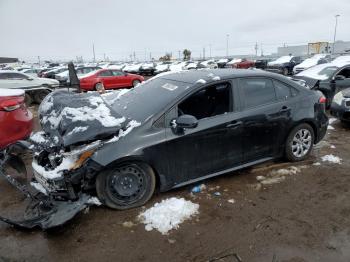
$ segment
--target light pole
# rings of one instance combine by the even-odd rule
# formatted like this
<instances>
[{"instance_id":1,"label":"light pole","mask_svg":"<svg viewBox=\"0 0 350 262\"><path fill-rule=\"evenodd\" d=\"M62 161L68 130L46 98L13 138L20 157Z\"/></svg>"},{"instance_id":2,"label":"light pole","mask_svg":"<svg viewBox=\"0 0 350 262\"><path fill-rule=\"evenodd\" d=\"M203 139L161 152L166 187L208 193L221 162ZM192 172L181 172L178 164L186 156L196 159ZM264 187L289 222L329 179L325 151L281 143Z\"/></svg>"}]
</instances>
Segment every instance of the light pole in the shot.
<instances>
[{"instance_id":1,"label":"light pole","mask_svg":"<svg viewBox=\"0 0 350 262\"><path fill-rule=\"evenodd\" d=\"M227 34L226 37L226 57L228 57L228 50L229 38L229 34Z\"/></svg>"},{"instance_id":2,"label":"light pole","mask_svg":"<svg viewBox=\"0 0 350 262\"><path fill-rule=\"evenodd\" d=\"M335 15L335 19L336 19L335 23L334 36L333 45L333 49L332 53L334 54L335 48L336 34L337 30L338 18L340 15Z\"/></svg>"}]
</instances>

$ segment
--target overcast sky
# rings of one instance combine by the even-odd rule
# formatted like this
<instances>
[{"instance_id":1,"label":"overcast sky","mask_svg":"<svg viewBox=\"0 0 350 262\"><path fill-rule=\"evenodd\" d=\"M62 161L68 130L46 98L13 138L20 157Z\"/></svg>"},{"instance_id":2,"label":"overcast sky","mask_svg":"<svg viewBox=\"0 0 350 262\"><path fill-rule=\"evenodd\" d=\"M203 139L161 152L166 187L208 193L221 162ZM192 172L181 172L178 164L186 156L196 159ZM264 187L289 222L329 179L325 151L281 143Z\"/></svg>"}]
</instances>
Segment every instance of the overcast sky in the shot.
<instances>
[{"instance_id":1,"label":"overcast sky","mask_svg":"<svg viewBox=\"0 0 350 262\"><path fill-rule=\"evenodd\" d=\"M229 54L253 54L255 42L259 43L259 55L261 46L265 54L277 51L276 47L284 44L291 45L319 41L333 41L335 15L340 13L337 36L337 40L350 40L350 0L294 0L290 1L272 0L248 0L244 1L220 0L138 0L131 1L111 0L0 0L0 56L17 57L24 60L36 60L38 55L43 59L72 59L80 55L86 60L92 59L92 46L94 42L97 59L103 59L104 54L112 60L127 59L135 50L137 59L149 58L151 53L152 57L157 58L167 52L172 52L174 56L178 57L178 51L188 47L197 58L205 47L206 57L211 50L213 56L226 55L226 35L229 34Z\"/></svg>"}]
</instances>

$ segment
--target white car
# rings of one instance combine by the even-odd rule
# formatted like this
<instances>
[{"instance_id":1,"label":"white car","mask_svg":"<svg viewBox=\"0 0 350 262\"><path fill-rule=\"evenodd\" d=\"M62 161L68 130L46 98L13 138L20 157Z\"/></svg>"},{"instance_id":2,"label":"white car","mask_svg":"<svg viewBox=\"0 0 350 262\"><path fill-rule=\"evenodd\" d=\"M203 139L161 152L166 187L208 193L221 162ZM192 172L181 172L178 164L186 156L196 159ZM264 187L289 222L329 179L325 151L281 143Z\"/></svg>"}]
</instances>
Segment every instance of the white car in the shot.
<instances>
[{"instance_id":1,"label":"white car","mask_svg":"<svg viewBox=\"0 0 350 262\"><path fill-rule=\"evenodd\" d=\"M294 74L296 74L309 68L318 64L321 64L329 62L330 56L329 54L317 54L313 56L304 60L303 62L295 66L293 69Z\"/></svg>"},{"instance_id":2,"label":"white car","mask_svg":"<svg viewBox=\"0 0 350 262\"><path fill-rule=\"evenodd\" d=\"M21 70L21 73L24 73L31 76L32 77L38 77L38 73L40 72L40 69L32 68L28 69Z\"/></svg>"},{"instance_id":3,"label":"white car","mask_svg":"<svg viewBox=\"0 0 350 262\"><path fill-rule=\"evenodd\" d=\"M26 103L30 105L33 99L36 103L40 103L45 96L55 88L59 86L59 82L57 80L44 78L33 77L24 73L15 71L6 70L2 70L0 73L0 89L23 89L26 93Z\"/></svg>"},{"instance_id":4,"label":"white car","mask_svg":"<svg viewBox=\"0 0 350 262\"><path fill-rule=\"evenodd\" d=\"M207 60L200 63L202 65L206 68L212 69L216 69L218 68L218 64L213 60Z\"/></svg>"},{"instance_id":5,"label":"white car","mask_svg":"<svg viewBox=\"0 0 350 262\"><path fill-rule=\"evenodd\" d=\"M130 64L126 65L123 69L124 72L131 73L139 73L140 69L140 68L142 65L142 63L137 63L135 64Z\"/></svg>"},{"instance_id":6,"label":"white car","mask_svg":"<svg viewBox=\"0 0 350 262\"><path fill-rule=\"evenodd\" d=\"M184 70L184 67L189 63L187 62L175 62L169 66L169 70L172 71L177 72L175 71L180 71Z\"/></svg>"}]
</instances>

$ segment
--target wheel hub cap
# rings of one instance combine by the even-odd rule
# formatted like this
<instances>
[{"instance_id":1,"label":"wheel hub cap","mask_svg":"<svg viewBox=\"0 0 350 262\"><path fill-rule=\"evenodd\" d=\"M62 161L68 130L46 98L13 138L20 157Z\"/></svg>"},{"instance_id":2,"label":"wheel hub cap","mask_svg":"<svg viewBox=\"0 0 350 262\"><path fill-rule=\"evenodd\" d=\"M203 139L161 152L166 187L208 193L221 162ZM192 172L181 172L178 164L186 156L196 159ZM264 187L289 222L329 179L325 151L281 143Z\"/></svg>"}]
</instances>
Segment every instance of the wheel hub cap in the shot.
<instances>
[{"instance_id":1,"label":"wheel hub cap","mask_svg":"<svg viewBox=\"0 0 350 262\"><path fill-rule=\"evenodd\" d=\"M305 156L309 151L311 147L312 143L312 137L310 131L306 129L300 129L295 135L292 141L292 151L293 155L299 158Z\"/></svg>"}]
</instances>

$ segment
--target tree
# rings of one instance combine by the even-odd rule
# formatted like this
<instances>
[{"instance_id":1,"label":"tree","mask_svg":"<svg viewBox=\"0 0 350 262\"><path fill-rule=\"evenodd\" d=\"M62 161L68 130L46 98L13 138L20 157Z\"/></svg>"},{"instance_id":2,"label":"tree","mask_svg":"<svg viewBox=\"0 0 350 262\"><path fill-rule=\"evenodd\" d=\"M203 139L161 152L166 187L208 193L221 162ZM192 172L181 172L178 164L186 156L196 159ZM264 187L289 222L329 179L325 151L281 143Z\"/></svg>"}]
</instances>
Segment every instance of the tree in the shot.
<instances>
[{"instance_id":1,"label":"tree","mask_svg":"<svg viewBox=\"0 0 350 262\"><path fill-rule=\"evenodd\" d=\"M171 53L166 53L166 54L158 59L161 61L170 61L171 59Z\"/></svg>"},{"instance_id":2,"label":"tree","mask_svg":"<svg viewBox=\"0 0 350 262\"><path fill-rule=\"evenodd\" d=\"M184 49L183 52L183 60L190 60L191 58L191 51L187 49Z\"/></svg>"}]
</instances>

